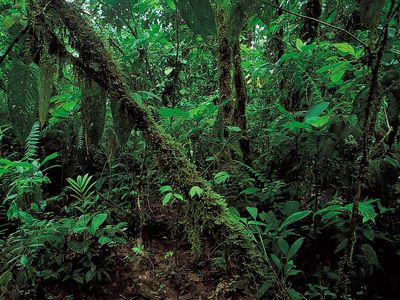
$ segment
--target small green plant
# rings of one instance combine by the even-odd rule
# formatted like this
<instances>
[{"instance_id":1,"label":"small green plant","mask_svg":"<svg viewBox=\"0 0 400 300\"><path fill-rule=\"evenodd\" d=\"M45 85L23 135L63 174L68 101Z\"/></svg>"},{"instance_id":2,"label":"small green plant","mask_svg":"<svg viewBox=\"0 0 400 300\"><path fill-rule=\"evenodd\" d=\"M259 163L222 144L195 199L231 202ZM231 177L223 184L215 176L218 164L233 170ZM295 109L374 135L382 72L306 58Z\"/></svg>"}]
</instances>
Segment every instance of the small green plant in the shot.
<instances>
[{"instance_id":1,"label":"small green plant","mask_svg":"<svg viewBox=\"0 0 400 300\"><path fill-rule=\"evenodd\" d=\"M72 207L83 213L87 212L97 201L98 198L94 196L95 190L94 192L93 188L96 182L91 182L92 177L87 174L83 176L79 175L76 179L68 178L67 180L69 184L68 189L71 190L71 196L77 200L76 202L72 203Z\"/></svg>"},{"instance_id":2,"label":"small green plant","mask_svg":"<svg viewBox=\"0 0 400 300\"><path fill-rule=\"evenodd\" d=\"M165 259L166 259L170 258L174 256L174 252L172 251L168 251L165 253L165 257L164 255Z\"/></svg>"},{"instance_id":3,"label":"small green plant","mask_svg":"<svg viewBox=\"0 0 400 300\"><path fill-rule=\"evenodd\" d=\"M184 201L184 199L182 195L176 192L174 192L171 186L162 186L159 190L161 194L165 194L164 195L162 199L162 205L165 206L173 200L176 200L182 202Z\"/></svg>"},{"instance_id":4,"label":"small green plant","mask_svg":"<svg viewBox=\"0 0 400 300\"><path fill-rule=\"evenodd\" d=\"M133 253L139 256L142 255L144 255L144 244L140 243L137 244L137 245L132 248Z\"/></svg>"},{"instance_id":5,"label":"small green plant","mask_svg":"<svg viewBox=\"0 0 400 300\"><path fill-rule=\"evenodd\" d=\"M21 208L23 210L29 209L37 212L43 210L46 204L42 196L42 185L50 183L50 179L46 176L46 172L50 169L59 166L55 165L47 167L45 166L59 155L56 153L50 154L41 161L36 157L39 140L39 125L35 123L25 142L25 153L21 161L12 161L4 158L0 158L0 178L6 182L9 187L2 204L9 204L7 215L9 219L14 219L18 217Z\"/></svg>"},{"instance_id":6,"label":"small green plant","mask_svg":"<svg viewBox=\"0 0 400 300\"><path fill-rule=\"evenodd\" d=\"M238 217L245 226L259 247L260 251L272 274L273 282L265 282L259 289L257 294L259 298L263 297L269 289L273 288L275 292L285 297L289 296L293 299L304 299L304 297L296 291L289 287L287 279L300 273L296 268L293 259L299 250L304 241L303 237L297 238L290 246L288 241L290 236L295 235L292 229L287 228L291 225L305 218L311 214L311 210L305 210L296 212L290 215L280 223L272 211L267 213L263 212L260 213L256 207L247 207L246 209L250 216L250 220L239 215L238 211L232 209L234 216Z\"/></svg>"}]
</instances>

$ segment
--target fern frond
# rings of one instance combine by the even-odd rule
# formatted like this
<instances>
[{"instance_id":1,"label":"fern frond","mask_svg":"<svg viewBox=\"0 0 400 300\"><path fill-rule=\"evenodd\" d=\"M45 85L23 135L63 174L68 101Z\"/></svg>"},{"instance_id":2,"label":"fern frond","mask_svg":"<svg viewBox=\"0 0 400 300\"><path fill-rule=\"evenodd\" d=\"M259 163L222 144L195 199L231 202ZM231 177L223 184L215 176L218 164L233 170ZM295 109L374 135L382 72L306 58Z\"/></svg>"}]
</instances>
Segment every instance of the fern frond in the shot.
<instances>
[{"instance_id":1,"label":"fern frond","mask_svg":"<svg viewBox=\"0 0 400 300\"><path fill-rule=\"evenodd\" d=\"M236 161L237 163L245 169L257 179L259 182L264 183L266 182L266 180L263 175L251 167L244 163L239 161Z\"/></svg>"},{"instance_id":2,"label":"fern frond","mask_svg":"<svg viewBox=\"0 0 400 300\"><path fill-rule=\"evenodd\" d=\"M23 160L27 160L32 159L37 155L37 151L40 139L40 126L39 122L35 122L25 142L25 154Z\"/></svg>"}]
</instances>

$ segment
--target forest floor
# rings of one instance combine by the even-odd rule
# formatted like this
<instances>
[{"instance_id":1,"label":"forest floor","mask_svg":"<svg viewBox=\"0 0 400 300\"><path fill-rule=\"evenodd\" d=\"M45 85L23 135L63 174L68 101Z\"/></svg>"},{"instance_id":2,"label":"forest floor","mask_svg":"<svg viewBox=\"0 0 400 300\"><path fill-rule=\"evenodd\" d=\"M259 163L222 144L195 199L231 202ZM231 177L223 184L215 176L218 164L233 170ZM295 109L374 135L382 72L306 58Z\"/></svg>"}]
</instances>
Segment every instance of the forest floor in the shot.
<instances>
[{"instance_id":1,"label":"forest floor","mask_svg":"<svg viewBox=\"0 0 400 300\"><path fill-rule=\"evenodd\" d=\"M163 299L190 300L217 300L221 299L238 300L245 300L256 299L255 295L245 294L245 286L240 287L240 280L235 280L225 273L219 273L214 270L208 259L211 255L211 251L206 244L201 257L197 257L193 254L190 244L186 241L186 237L180 232L174 232L170 223L164 222L167 218L169 213L167 209L158 204L153 204L149 209L152 213L152 218L138 231L136 236L130 236L126 245L116 245L110 254L112 265L107 266L109 273L111 277L109 281L95 283L85 291L76 284L57 284L45 289L56 299L83 299L90 300L95 299L99 300L120 299L140 299L159 300Z\"/></svg>"}]
</instances>

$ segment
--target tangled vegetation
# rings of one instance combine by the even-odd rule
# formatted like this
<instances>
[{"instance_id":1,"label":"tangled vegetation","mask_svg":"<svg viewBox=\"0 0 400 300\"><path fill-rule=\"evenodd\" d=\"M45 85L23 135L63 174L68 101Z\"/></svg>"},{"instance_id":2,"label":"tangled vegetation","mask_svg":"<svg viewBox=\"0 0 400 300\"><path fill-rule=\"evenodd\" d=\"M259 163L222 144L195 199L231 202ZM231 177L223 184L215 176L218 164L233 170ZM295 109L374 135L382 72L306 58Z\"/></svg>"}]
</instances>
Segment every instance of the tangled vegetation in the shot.
<instances>
[{"instance_id":1,"label":"tangled vegetation","mask_svg":"<svg viewBox=\"0 0 400 300\"><path fill-rule=\"evenodd\" d=\"M398 0L305 1L218 0L0 0L0 214L0 299L384 299L400 298L400 234L400 142L399 137L400 113L400 4Z\"/></svg>"}]
</instances>

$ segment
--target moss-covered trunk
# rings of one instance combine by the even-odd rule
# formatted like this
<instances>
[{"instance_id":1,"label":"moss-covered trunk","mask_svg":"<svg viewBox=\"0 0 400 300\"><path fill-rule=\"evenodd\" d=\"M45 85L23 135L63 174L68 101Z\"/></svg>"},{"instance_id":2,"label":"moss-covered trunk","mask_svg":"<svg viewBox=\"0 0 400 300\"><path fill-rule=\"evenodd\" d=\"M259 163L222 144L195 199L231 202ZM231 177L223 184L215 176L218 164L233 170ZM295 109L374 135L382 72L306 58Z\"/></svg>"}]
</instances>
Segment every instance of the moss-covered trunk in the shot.
<instances>
[{"instance_id":1,"label":"moss-covered trunk","mask_svg":"<svg viewBox=\"0 0 400 300\"><path fill-rule=\"evenodd\" d=\"M218 52L219 90L220 96L218 102L222 107L219 114L217 122L217 126L220 136L224 135L226 139L229 135L224 126L238 126L241 130L242 137L239 141L240 148L242 153L244 162L251 165L250 146L247 136L246 111L247 97L247 92L241 65L241 60L239 34L228 29L231 20L227 18L226 13L223 8L217 8L216 13ZM226 152L225 157L230 155Z\"/></svg>"},{"instance_id":2,"label":"moss-covered trunk","mask_svg":"<svg viewBox=\"0 0 400 300\"><path fill-rule=\"evenodd\" d=\"M108 94L111 100L119 103L120 113L127 116L134 129L142 131L147 143L158 159L158 163L166 181L187 196L191 187L198 186L204 190L201 199L190 199L184 206L185 216L182 216L182 221L194 252L201 254L203 241L216 248L222 250L231 273L253 278L262 270L260 266L260 259L253 242L244 232L238 220L230 216L223 198L211 190L204 179L200 176L196 169L184 155L182 150L182 146L161 130L146 109L137 105L130 96L129 92L117 63L102 39L90 25L78 8L64 0L55 0L48 2L38 0L29 1L33 17L31 21L34 28L39 31L44 30L56 32L63 27L68 28L70 45L79 53L79 58L72 58L73 63L82 70L83 74L97 82ZM44 18L48 28L35 28L35 18Z\"/></svg>"},{"instance_id":3,"label":"moss-covered trunk","mask_svg":"<svg viewBox=\"0 0 400 300\"><path fill-rule=\"evenodd\" d=\"M232 61L232 56L231 49L228 37L228 29L226 23L226 15L223 8L217 8L216 11L217 37L218 46L217 55L219 94L217 104L221 106L217 119L216 129L217 127L217 133L221 138L223 137L227 138L228 136L225 126L231 125L233 117L232 88L232 75L231 71Z\"/></svg>"},{"instance_id":4,"label":"moss-covered trunk","mask_svg":"<svg viewBox=\"0 0 400 300\"><path fill-rule=\"evenodd\" d=\"M241 128L242 137L239 141L240 147L243 157L244 162L249 165L251 165L250 143L247 137L247 135L246 104L247 106L248 96L241 65L241 61L240 44L239 39L236 39L232 46L234 77L234 86L236 98L235 104L234 117L235 123Z\"/></svg>"}]
</instances>

